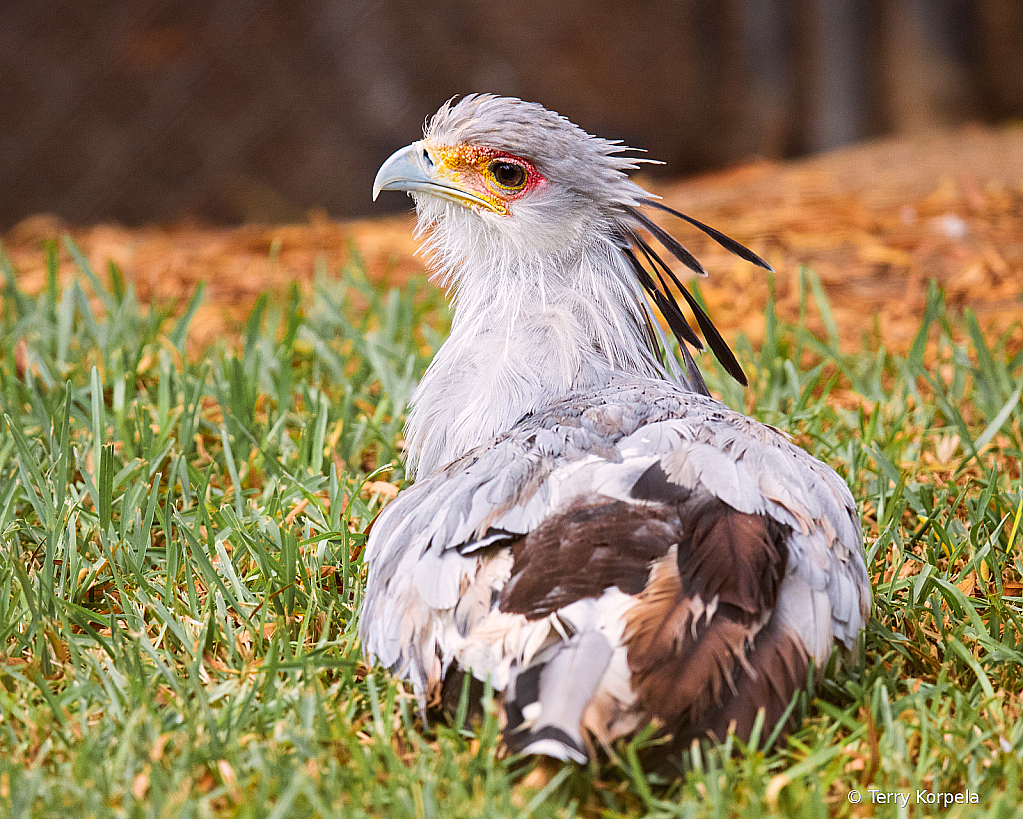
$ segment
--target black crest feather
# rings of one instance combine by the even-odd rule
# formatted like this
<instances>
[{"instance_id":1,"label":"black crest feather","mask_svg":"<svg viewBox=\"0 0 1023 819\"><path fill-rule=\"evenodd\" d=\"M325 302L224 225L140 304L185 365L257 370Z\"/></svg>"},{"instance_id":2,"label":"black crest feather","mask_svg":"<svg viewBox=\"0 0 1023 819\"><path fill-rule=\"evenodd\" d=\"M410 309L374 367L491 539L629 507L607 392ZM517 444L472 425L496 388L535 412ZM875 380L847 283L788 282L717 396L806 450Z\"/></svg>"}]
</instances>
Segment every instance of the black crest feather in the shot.
<instances>
[{"instance_id":1,"label":"black crest feather","mask_svg":"<svg viewBox=\"0 0 1023 819\"><path fill-rule=\"evenodd\" d=\"M668 213L682 219L702 231L720 245L730 252L770 272L774 272L773 267L759 256L737 241L717 230L656 200L647 199L642 200L642 204Z\"/></svg>"},{"instance_id":2,"label":"black crest feather","mask_svg":"<svg viewBox=\"0 0 1023 819\"><path fill-rule=\"evenodd\" d=\"M748 385L748 381L733 353L699 303L655 250L634 228L625 228L625 240L622 250L639 281L668 323L682 350L688 370L694 368L686 344L692 345L695 350L704 350L703 345L685 318L664 277L667 275L689 305L709 347L727 372L743 386ZM706 268L681 243L647 216L635 208L627 207L626 211L638 227L646 231L687 268L701 276L707 276ZM654 200L646 199L641 204L664 211L680 218L702 231L727 250L743 259L772 272L773 268L756 254L735 240L703 223ZM650 266L650 270L641 262L635 247Z\"/></svg>"}]
</instances>

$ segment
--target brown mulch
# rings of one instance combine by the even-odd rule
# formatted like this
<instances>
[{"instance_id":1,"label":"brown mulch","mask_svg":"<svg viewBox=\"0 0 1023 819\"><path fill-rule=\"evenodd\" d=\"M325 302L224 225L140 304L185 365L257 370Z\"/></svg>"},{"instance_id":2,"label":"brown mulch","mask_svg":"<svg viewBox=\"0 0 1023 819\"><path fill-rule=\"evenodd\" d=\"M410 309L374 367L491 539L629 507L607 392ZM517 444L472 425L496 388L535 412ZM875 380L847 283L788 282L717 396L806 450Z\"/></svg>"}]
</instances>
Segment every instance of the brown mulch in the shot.
<instances>
[{"instance_id":1,"label":"brown mulch","mask_svg":"<svg viewBox=\"0 0 1023 819\"><path fill-rule=\"evenodd\" d=\"M789 319L797 316L799 266L812 267L826 288L844 344L856 348L865 332L877 330L889 348L906 349L920 323L929 278L937 279L954 309L971 308L990 335L1013 329L1011 347L1023 345L1023 127L992 129L973 127L952 132L865 144L792 163L760 162L677 183L647 182L669 204L736 237L768 259L776 269L775 289L780 312ZM318 260L336 272L357 247L372 276L398 283L423 269L411 233L410 216L333 223L323 213L311 213L307 224L218 228L187 225L130 229L111 224L71 229L49 216L25 219L2 239L26 290L40 290L45 280L44 240L69 232L99 272L113 259L135 285L142 301L176 299L183 305L201 279L209 283L204 303L194 321L192 342L200 346L239 325L261 291L281 291L296 279L308 292ZM685 225L661 220L697 254L712 273L701 285L712 315L727 338L743 328L755 343L762 337L769 282L761 270L739 261ZM61 251L61 274L67 277L74 270L68 255Z\"/></svg>"}]
</instances>

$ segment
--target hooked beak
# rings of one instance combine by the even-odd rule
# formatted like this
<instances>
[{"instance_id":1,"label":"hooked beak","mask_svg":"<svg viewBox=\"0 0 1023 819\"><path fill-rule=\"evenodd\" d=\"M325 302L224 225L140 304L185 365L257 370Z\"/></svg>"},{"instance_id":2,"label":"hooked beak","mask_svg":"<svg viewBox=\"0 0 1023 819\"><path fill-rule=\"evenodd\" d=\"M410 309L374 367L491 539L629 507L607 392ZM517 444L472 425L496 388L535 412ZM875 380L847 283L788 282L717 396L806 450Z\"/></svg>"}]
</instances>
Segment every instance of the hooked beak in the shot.
<instances>
[{"instance_id":1,"label":"hooked beak","mask_svg":"<svg viewBox=\"0 0 1023 819\"><path fill-rule=\"evenodd\" d=\"M418 141L392 154L379 169L373 184L373 201L383 190L399 190L424 193L448 200L464 207L481 208L498 212L494 204L440 176L437 167L424 141Z\"/></svg>"}]
</instances>

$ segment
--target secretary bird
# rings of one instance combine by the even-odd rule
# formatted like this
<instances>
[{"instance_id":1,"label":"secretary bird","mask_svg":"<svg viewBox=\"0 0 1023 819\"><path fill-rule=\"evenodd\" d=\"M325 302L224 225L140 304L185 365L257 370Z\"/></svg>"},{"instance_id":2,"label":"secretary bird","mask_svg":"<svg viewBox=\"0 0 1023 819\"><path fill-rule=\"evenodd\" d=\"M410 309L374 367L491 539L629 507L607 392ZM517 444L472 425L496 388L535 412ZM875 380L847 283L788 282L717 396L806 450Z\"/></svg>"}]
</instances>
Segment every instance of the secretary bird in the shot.
<instances>
[{"instance_id":1,"label":"secretary bird","mask_svg":"<svg viewBox=\"0 0 1023 819\"><path fill-rule=\"evenodd\" d=\"M713 400L688 348L704 349L667 287L670 278L688 303L709 346L727 371L745 386L743 370L707 316L652 245L654 240L689 269L705 276L701 263L644 211L651 208L682 218L740 257L770 270L758 256L719 232L658 202L625 174L638 163L620 143L595 137L538 104L488 95L472 95L440 107L421 140L393 154L378 171L373 191L404 190L414 198L420 235L437 278L455 294L452 329L414 393L406 430L408 474L419 477L376 520L365 551L369 577L359 629L366 655L410 682L422 706L457 702L467 673L476 692L488 678L503 703L505 740L510 750L584 763L594 752L655 723L669 755L698 739L749 738L759 709L765 710L765 736L784 718L793 696L807 684L810 666L824 668L836 642L853 650L871 605L859 519L850 490L834 471L792 444L785 435ZM679 341L681 367L670 351L655 306Z\"/></svg>"}]
</instances>

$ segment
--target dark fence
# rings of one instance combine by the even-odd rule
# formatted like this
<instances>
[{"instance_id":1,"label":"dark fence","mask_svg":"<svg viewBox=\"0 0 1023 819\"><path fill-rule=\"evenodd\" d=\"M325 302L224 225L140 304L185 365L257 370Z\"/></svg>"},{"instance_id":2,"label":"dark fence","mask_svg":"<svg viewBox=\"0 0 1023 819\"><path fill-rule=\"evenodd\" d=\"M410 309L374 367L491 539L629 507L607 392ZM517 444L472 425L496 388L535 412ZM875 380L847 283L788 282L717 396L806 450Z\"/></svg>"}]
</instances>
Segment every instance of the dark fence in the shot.
<instances>
[{"instance_id":1,"label":"dark fence","mask_svg":"<svg viewBox=\"0 0 1023 819\"><path fill-rule=\"evenodd\" d=\"M995 122L1023 115L1023 4L1013 0L545 0L308 1L291 0L7 0L0 5L0 230L35 212L51 212L76 224L112 219L131 224L191 217L220 222L293 220L320 206L336 217L368 213L370 181L381 159L419 134L424 118L451 95L482 89L541 101L594 132L646 148L674 175L715 167L756 155L779 158L830 148L864 137L978 120Z\"/></svg>"}]
</instances>

